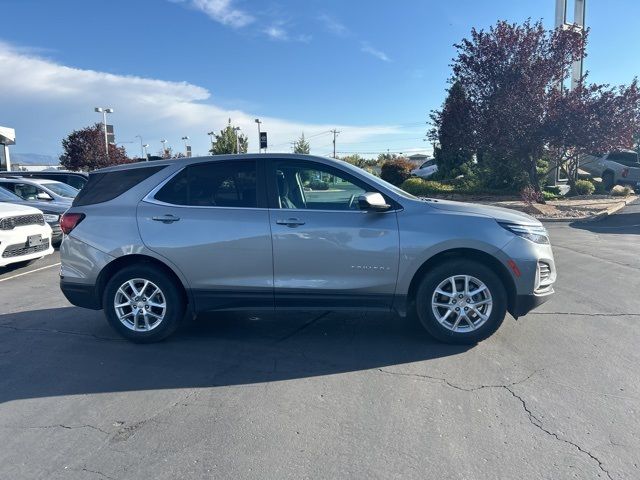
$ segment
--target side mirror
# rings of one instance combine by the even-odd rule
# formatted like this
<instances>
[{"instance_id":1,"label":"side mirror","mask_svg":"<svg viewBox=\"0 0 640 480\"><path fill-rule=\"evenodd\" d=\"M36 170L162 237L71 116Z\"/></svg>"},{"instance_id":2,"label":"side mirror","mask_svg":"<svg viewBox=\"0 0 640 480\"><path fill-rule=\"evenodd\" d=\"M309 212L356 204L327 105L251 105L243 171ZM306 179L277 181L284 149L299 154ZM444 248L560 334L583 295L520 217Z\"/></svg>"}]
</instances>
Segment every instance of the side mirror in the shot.
<instances>
[{"instance_id":1,"label":"side mirror","mask_svg":"<svg viewBox=\"0 0 640 480\"><path fill-rule=\"evenodd\" d=\"M54 199L48 194L44 192L41 192L36 195L36 199L39 200L50 201Z\"/></svg>"},{"instance_id":2,"label":"side mirror","mask_svg":"<svg viewBox=\"0 0 640 480\"><path fill-rule=\"evenodd\" d=\"M376 211L381 212L389 210L392 207L388 204L387 204L384 198L380 193L374 192L368 192L361 195L358 199L358 205L361 210L368 211Z\"/></svg>"}]
</instances>

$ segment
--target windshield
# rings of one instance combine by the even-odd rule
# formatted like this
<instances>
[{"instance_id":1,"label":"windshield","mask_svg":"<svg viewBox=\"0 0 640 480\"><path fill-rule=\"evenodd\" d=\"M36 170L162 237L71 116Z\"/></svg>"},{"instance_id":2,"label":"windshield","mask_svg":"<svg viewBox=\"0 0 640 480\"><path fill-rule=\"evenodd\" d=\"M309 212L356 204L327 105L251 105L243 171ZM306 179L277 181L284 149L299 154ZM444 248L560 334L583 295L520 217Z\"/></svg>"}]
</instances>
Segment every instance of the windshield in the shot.
<instances>
[{"instance_id":1,"label":"windshield","mask_svg":"<svg viewBox=\"0 0 640 480\"><path fill-rule=\"evenodd\" d=\"M73 199L78 194L79 190L66 184L58 182L53 182L51 183L44 183L43 186L60 196Z\"/></svg>"}]
</instances>

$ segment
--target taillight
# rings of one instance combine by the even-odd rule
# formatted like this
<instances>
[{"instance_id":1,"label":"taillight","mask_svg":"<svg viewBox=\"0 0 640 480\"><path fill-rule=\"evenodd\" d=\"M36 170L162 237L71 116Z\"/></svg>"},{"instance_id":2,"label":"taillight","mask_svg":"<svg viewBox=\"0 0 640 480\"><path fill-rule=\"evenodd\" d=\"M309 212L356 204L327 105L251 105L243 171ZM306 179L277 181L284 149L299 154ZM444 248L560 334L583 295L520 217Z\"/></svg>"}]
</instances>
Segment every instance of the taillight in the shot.
<instances>
[{"instance_id":1,"label":"taillight","mask_svg":"<svg viewBox=\"0 0 640 480\"><path fill-rule=\"evenodd\" d=\"M623 169L622 173L622 177L625 178L628 176L630 171L629 168L624 168L626 169Z\"/></svg>"},{"instance_id":2,"label":"taillight","mask_svg":"<svg viewBox=\"0 0 640 480\"><path fill-rule=\"evenodd\" d=\"M60 226L63 233L68 235L85 217L85 213L66 213L61 216L60 222Z\"/></svg>"}]
</instances>

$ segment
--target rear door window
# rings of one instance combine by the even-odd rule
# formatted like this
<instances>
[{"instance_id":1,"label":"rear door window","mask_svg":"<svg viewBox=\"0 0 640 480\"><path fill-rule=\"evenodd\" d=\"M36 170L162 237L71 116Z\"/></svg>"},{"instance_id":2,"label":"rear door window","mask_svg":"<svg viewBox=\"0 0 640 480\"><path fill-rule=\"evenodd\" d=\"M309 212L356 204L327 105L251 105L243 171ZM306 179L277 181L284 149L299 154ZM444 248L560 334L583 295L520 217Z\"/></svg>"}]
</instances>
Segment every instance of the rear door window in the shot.
<instances>
[{"instance_id":1,"label":"rear door window","mask_svg":"<svg viewBox=\"0 0 640 480\"><path fill-rule=\"evenodd\" d=\"M257 208L257 180L256 161L245 161L213 162L188 166L180 172L158 191L154 198L159 201L171 204L210 207L234 207Z\"/></svg>"}]
</instances>

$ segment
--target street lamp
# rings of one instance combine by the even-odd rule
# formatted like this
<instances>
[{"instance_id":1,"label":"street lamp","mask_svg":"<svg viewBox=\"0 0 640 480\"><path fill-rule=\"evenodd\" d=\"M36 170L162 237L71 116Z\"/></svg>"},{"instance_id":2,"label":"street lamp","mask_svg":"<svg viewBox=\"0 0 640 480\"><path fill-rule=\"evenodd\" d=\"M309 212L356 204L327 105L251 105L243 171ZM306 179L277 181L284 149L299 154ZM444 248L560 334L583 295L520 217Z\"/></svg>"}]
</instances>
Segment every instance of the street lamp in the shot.
<instances>
[{"instance_id":1,"label":"street lamp","mask_svg":"<svg viewBox=\"0 0 640 480\"><path fill-rule=\"evenodd\" d=\"M185 149L185 156L188 156L188 145L187 140L188 142L189 138L188 136L184 136L180 139L184 141Z\"/></svg>"},{"instance_id":2,"label":"street lamp","mask_svg":"<svg viewBox=\"0 0 640 480\"><path fill-rule=\"evenodd\" d=\"M262 150L260 140L261 132L261 128L260 126L262 122L260 121L261 120L257 118L254 120L258 127L258 135L259 133L258 140L258 145L259 149L258 151L260 154Z\"/></svg>"},{"instance_id":3,"label":"street lamp","mask_svg":"<svg viewBox=\"0 0 640 480\"><path fill-rule=\"evenodd\" d=\"M160 141L162 145L162 156L164 157L166 153L166 146L167 140L165 139L161 139Z\"/></svg>"},{"instance_id":4,"label":"street lamp","mask_svg":"<svg viewBox=\"0 0 640 480\"><path fill-rule=\"evenodd\" d=\"M211 131L206 134L209 135L210 139L211 147L211 152L213 155L214 149L214 140L215 132L213 131Z\"/></svg>"},{"instance_id":5,"label":"street lamp","mask_svg":"<svg viewBox=\"0 0 640 480\"><path fill-rule=\"evenodd\" d=\"M239 154L240 154L239 148L239 137L238 132L241 130L240 127L234 127L233 130L235 132L236 142L236 153Z\"/></svg>"},{"instance_id":6,"label":"street lamp","mask_svg":"<svg viewBox=\"0 0 640 480\"><path fill-rule=\"evenodd\" d=\"M107 124L106 117L107 113L112 113L115 111L111 108L107 107L95 107L94 110L98 113L102 113L103 117L103 124L105 143L105 150L108 157L109 150L108 145Z\"/></svg>"},{"instance_id":7,"label":"street lamp","mask_svg":"<svg viewBox=\"0 0 640 480\"><path fill-rule=\"evenodd\" d=\"M141 136L142 135L136 135L135 138L139 138L141 151L141 158L143 158L144 154L143 140Z\"/></svg>"},{"instance_id":8,"label":"street lamp","mask_svg":"<svg viewBox=\"0 0 640 480\"><path fill-rule=\"evenodd\" d=\"M149 146L149 144L144 144L143 146L142 144L144 156L145 161L148 161L148 156L147 149Z\"/></svg>"}]
</instances>

